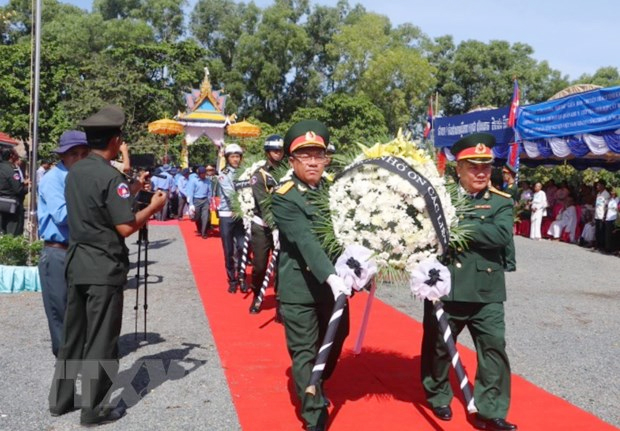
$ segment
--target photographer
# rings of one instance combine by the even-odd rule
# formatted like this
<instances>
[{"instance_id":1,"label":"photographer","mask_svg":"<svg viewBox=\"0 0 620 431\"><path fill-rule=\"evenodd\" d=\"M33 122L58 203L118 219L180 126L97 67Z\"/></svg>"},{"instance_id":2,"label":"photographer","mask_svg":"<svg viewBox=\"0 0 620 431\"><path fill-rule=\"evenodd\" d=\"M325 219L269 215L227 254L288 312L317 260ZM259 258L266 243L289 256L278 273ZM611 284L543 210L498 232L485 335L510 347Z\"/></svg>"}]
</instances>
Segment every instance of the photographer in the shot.
<instances>
[{"instance_id":1,"label":"photographer","mask_svg":"<svg viewBox=\"0 0 620 431\"><path fill-rule=\"evenodd\" d=\"M27 191L27 184L22 181L19 173L15 172L15 168L14 164L19 158L16 152L13 148L2 149L0 163L0 197L5 198L4 202L0 204L0 234L10 234L16 236L23 234L24 220L24 212L23 201Z\"/></svg>"},{"instance_id":2,"label":"photographer","mask_svg":"<svg viewBox=\"0 0 620 431\"><path fill-rule=\"evenodd\" d=\"M117 156L122 142L121 128L126 116L120 107L110 105L78 124L85 129L91 153L73 166L67 177L65 193L67 204L69 232L69 248L67 253L66 272L68 287L67 308L63 331L63 344L59 352L49 396L49 407L52 415L62 415L75 409L75 374L67 373L67 365L79 363L83 378L89 382L82 385L81 410L81 424L88 426L116 421L126 413L123 405L112 407L106 397L118 370L118 340L121 328L123 303L123 288L126 283L129 266L128 253L124 238L139 230L153 214L161 210L167 199L163 192L156 192L147 207L134 214L131 209L132 203L130 187L124 176L108 163Z\"/></svg>"}]
</instances>

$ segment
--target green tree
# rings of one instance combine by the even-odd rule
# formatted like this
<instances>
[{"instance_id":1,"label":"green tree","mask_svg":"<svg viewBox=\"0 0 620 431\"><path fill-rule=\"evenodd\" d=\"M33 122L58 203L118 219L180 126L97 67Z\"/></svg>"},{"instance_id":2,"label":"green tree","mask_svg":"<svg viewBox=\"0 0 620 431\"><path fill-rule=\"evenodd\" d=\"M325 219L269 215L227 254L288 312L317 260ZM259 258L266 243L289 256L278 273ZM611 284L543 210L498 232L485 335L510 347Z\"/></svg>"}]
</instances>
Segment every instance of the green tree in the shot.
<instances>
[{"instance_id":1,"label":"green tree","mask_svg":"<svg viewBox=\"0 0 620 431\"><path fill-rule=\"evenodd\" d=\"M607 67L599 68L592 76L585 74L581 75L573 84L584 83L598 85L605 87L617 86L620 85L620 74L617 68L609 66L611 67Z\"/></svg>"}]
</instances>

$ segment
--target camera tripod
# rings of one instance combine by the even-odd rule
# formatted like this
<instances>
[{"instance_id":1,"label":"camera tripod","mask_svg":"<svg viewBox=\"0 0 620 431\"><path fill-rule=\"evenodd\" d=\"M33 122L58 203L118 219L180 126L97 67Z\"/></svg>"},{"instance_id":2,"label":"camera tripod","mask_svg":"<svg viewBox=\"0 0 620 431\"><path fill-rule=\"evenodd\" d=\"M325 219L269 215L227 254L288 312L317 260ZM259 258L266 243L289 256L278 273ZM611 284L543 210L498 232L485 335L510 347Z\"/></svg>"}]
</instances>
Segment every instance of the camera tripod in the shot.
<instances>
[{"instance_id":1,"label":"camera tripod","mask_svg":"<svg viewBox=\"0 0 620 431\"><path fill-rule=\"evenodd\" d=\"M147 317L148 301L147 303L148 295L148 276L149 278L148 269L148 222L139 230L138 245L137 272L136 273L136 302L134 307L135 313L135 339L138 339L138 324L139 302L140 274L141 262L144 266L144 274L143 278L144 282L144 302L143 306L144 314L144 338L146 341L147 333ZM142 245L144 245L144 260L141 259L142 251Z\"/></svg>"}]
</instances>

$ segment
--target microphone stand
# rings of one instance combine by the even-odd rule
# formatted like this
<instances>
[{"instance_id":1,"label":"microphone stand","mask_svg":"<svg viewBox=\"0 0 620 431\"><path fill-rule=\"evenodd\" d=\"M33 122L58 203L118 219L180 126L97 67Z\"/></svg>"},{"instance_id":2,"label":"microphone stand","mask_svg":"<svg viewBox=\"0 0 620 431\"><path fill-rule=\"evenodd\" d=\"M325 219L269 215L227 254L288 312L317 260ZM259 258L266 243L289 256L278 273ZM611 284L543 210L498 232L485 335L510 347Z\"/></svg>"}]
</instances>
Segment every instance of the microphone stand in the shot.
<instances>
[{"instance_id":1,"label":"microphone stand","mask_svg":"<svg viewBox=\"0 0 620 431\"><path fill-rule=\"evenodd\" d=\"M144 303L143 307L144 313L144 341L147 337L147 314L148 304L147 300L148 290L148 242L149 244L148 235L148 222L139 230L138 245L138 254L136 278L137 282L136 287L136 302L134 307L135 313L135 338L137 341L138 335L138 324L139 302L140 273L141 261L142 244L144 244L144 257L143 261L144 267Z\"/></svg>"}]
</instances>

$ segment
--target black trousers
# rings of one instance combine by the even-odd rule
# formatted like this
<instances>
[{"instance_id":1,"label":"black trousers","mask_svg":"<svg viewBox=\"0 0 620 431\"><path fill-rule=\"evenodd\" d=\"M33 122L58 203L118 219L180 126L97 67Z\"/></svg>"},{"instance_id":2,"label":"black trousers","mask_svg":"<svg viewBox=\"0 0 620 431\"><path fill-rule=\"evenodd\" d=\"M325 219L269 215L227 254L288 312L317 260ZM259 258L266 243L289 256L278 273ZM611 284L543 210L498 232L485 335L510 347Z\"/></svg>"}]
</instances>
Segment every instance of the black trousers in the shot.
<instances>
[{"instance_id":1,"label":"black trousers","mask_svg":"<svg viewBox=\"0 0 620 431\"><path fill-rule=\"evenodd\" d=\"M112 407L109 403L109 391L118 372L118 339L121 331L123 300L123 286L103 285L70 285L68 289L67 308L63 330L64 341L58 355L49 396L49 408L52 413L61 414L71 410L75 407L81 407L81 422L88 423L108 414ZM82 376L82 398L79 406L75 400L75 381L79 371Z\"/></svg>"},{"instance_id":2,"label":"black trousers","mask_svg":"<svg viewBox=\"0 0 620 431\"><path fill-rule=\"evenodd\" d=\"M24 228L24 209L23 204L18 203L15 214L5 213L0 213L0 233L13 235L14 236L19 236L23 234Z\"/></svg>"},{"instance_id":3,"label":"black trousers","mask_svg":"<svg viewBox=\"0 0 620 431\"><path fill-rule=\"evenodd\" d=\"M231 217L221 217L219 223L220 232L223 248L227 275L229 285L235 285L239 282L238 275L238 269L242 253L245 233L242 220Z\"/></svg>"},{"instance_id":4,"label":"black trousers","mask_svg":"<svg viewBox=\"0 0 620 431\"><path fill-rule=\"evenodd\" d=\"M195 211L194 220L196 224L197 231L204 237L206 236L208 231L210 227L210 213L209 198L196 198L194 201Z\"/></svg>"},{"instance_id":5,"label":"black trousers","mask_svg":"<svg viewBox=\"0 0 620 431\"><path fill-rule=\"evenodd\" d=\"M254 292L258 292L262 285L265 275L269 259L270 251L274 248L271 228L252 223L251 227L252 233L252 241L251 239L253 253L252 264L252 287Z\"/></svg>"},{"instance_id":6,"label":"black trousers","mask_svg":"<svg viewBox=\"0 0 620 431\"><path fill-rule=\"evenodd\" d=\"M604 228L604 252L612 252L613 246L613 229L614 231L616 220L612 220L610 221L605 221Z\"/></svg>"},{"instance_id":7,"label":"black trousers","mask_svg":"<svg viewBox=\"0 0 620 431\"><path fill-rule=\"evenodd\" d=\"M605 221L603 220L595 219L595 236L596 248L600 250L604 249L605 243Z\"/></svg>"},{"instance_id":8,"label":"black trousers","mask_svg":"<svg viewBox=\"0 0 620 431\"><path fill-rule=\"evenodd\" d=\"M64 249L45 246L41 252L38 267L42 291L42 298L49 328L52 345L52 352L54 356L58 356L58 352L62 344L63 326L67 300L67 283L65 277L65 266L66 250Z\"/></svg>"}]
</instances>

